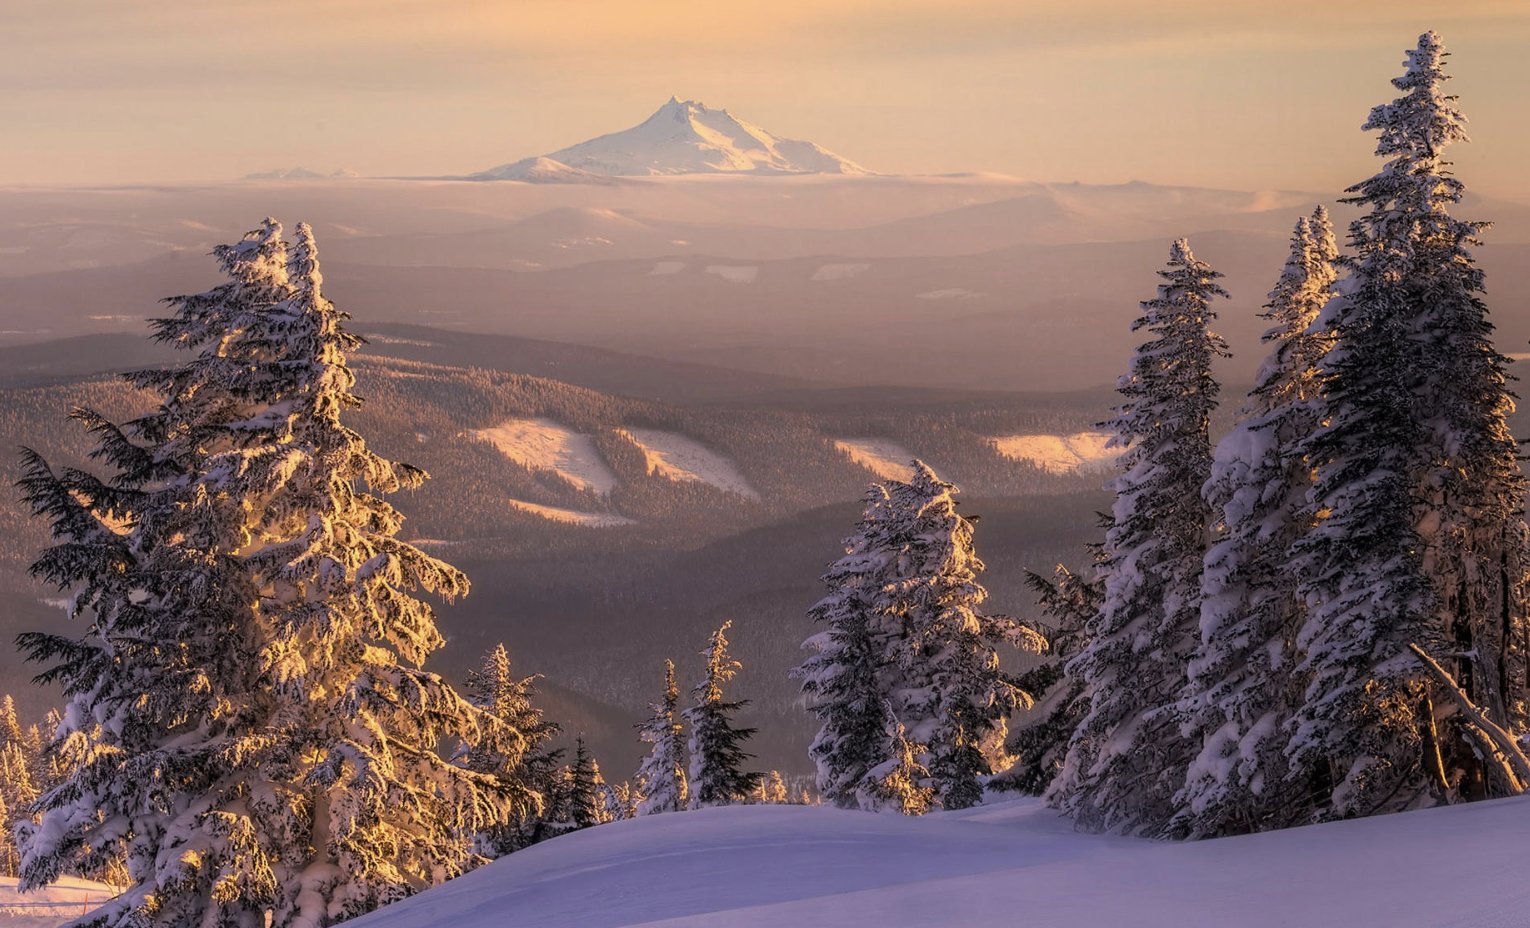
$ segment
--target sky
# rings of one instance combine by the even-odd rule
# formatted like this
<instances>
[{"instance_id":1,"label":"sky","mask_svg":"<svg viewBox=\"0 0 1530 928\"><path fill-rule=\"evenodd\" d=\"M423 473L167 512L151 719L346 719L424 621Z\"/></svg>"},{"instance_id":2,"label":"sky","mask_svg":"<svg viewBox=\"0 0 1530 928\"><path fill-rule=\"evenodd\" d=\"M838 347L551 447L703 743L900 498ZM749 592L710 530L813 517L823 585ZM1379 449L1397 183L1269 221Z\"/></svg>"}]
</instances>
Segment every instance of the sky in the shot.
<instances>
[{"instance_id":1,"label":"sky","mask_svg":"<svg viewBox=\"0 0 1530 928\"><path fill-rule=\"evenodd\" d=\"M1530 2L1515 0L747 0L249 0L0 0L0 184L200 183L289 166L387 176L461 174L545 152L638 123L672 95L722 107L778 135L809 139L875 170L890 173L997 172L1046 181L1118 182L1128 180L1246 189L1335 190L1370 174L1372 142L1358 131L1370 106L1391 98L1403 51L1428 27L1444 35L1474 142L1455 151L1459 175L1480 192L1529 201Z\"/></svg>"}]
</instances>

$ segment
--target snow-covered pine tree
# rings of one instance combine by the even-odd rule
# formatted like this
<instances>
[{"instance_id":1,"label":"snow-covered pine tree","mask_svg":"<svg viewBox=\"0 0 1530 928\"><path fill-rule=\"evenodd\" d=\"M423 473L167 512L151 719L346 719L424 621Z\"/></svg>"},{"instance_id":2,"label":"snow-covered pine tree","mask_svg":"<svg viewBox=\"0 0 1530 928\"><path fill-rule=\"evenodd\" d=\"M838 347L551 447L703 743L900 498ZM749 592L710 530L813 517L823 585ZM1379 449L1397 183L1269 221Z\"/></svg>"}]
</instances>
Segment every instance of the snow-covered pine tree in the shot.
<instances>
[{"instance_id":1,"label":"snow-covered pine tree","mask_svg":"<svg viewBox=\"0 0 1530 928\"><path fill-rule=\"evenodd\" d=\"M640 740L652 746L636 775L636 788L641 797L636 808L637 814L644 815L678 811L686 809L688 792L685 755L685 737L682 725L677 717L679 694L673 661L665 660L665 688L660 701L650 704L651 717L640 725Z\"/></svg>"},{"instance_id":2,"label":"snow-covered pine tree","mask_svg":"<svg viewBox=\"0 0 1530 928\"><path fill-rule=\"evenodd\" d=\"M57 474L36 454L25 452L22 488L35 513L50 518L55 542L32 567L33 573L70 594L70 615L89 621L84 638L29 633L18 640L31 658L48 664L42 679L59 684L68 702L52 751L70 759L65 778L40 799L41 822L23 834L22 887L40 887L67 872L93 872L114 856L125 857L132 885L90 919L102 926L202 924L258 925L275 899L272 850L259 842L248 806L247 782L230 774L263 745L258 718L271 707L254 702L259 623L248 606L258 595L232 558L248 538L213 476L220 454L245 447L243 423L269 370L259 317L287 295L286 249L279 226L270 220L238 244L213 251L229 281L204 294L174 299L179 315L156 323L158 339L203 350L197 358L159 374L129 375L135 386L159 387L160 407L121 428L87 409L73 413L97 436L96 456L115 471L107 481L70 469Z\"/></svg>"},{"instance_id":3,"label":"snow-covered pine tree","mask_svg":"<svg viewBox=\"0 0 1530 928\"><path fill-rule=\"evenodd\" d=\"M467 592L462 574L395 539L402 517L377 495L420 483L423 472L378 458L340 418L357 404L344 354L357 343L323 295L312 234L304 225L290 249L273 220L240 243L214 251L231 281L203 294L171 299L176 315L156 322L156 337L197 354L174 368L128 375L132 384L159 394L159 407L122 427L86 410L76 414L98 437L97 457L116 470L106 482L73 470L57 474L31 453L22 485L35 511L52 519L55 539L33 571L72 593L72 612L91 621L85 639L29 634L22 645L71 700L59 736L81 758L67 780L40 800L41 821L24 842L23 885L33 887L53 881L69 866L89 871L116 854L124 854L131 886L89 918L92 925L320 926L357 915L473 866L472 837L510 809L490 779L453 766L436 749L443 739L475 741L498 721L471 706L419 663L442 643L429 607L415 592L455 596Z\"/></svg>"},{"instance_id":4,"label":"snow-covered pine tree","mask_svg":"<svg viewBox=\"0 0 1530 928\"><path fill-rule=\"evenodd\" d=\"M1045 662L1018 677L1017 684L1036 699L1024 722L1011 737L1006 748L1016 761L993 780L993 788L1010 789L1030 795L1042 795L1060 770L1071 736L1088 704L1081 698L1084 682L1067 672L1068 665L1086 644L1086 630L1098 612L1103 598L1103 584L1096 578L1078 574L1059 564L1050 578L1027 570L1026 583L1035 594L1046 621L1039 624L1038 633L1046 639Z\"/></svg>"},{"instance_id":5,"label":"snow-covered pine tree","mask_svg":"<svg viewBox=\"0 0 1530 928\"><path fill-rule=\"evenodd\" d=\"M857 791L858 806L867 811L889 811L909 815L922 815L934 808L938 797L928 770L919 760L928 747L911 742L903 725L892 717L889 709L885 740L888 747L889 759L874 767L861 779Z\"/></svg>"},{"instance_id":6,"label":"snow-covered pine tree","mask_svg":"<svg viewBox=\"0 0 1530 928\"><path fill-rule=\"evenodd\" d=\"M707 659L704 677L693 689L693 705L684 711L689 727L689 808L746 803L762 776L759 772L744 771L743 764L752 757L741 746L757 729L734 727L732 716L747 705L748 701L730 701L724 698L723 686L733 679L742 665L728 653L727 631L732 623L727 621L710 635L708 647L700 653Z\"/></svg>"},{"instance_id":7,"label":"snow-covered pine tree","mask_svg":"<svg viewBox=\"0 0 1530 928\"><path fill-rule=\"evenodd\" d=\"M9 825L12 815L3 791L0 791L0 825L4 830L0 832L0 876L14 877L19 875L20 857L16 842L14 829Z\"/></svg>"},{"instance_id":8,"label":"snow-covered pine tree","mask_svg":"<svg viewBox=\"0 0 1530 928\"><path fill-rule=\"evenodd\" d=\"M981 802L983 778L1008 766L1004 748L1008 717L1018 708L1031 705L1031 698L1000 670L997 645L1005 641L1039 652L1045 645L1038 635L1010 620L984 614L980 608L988 594L977 578L985 567L973 549L973 523L959 513L955 486L940 479L926 464L915 460L910 482L890 484L888 533L897 546L895 576L888 578L880 614L893 622L895 652L886 663L896 665L896 679L887 691L895 718L907 727L909 740L927 746L922 760L942 808L961 809Z\"/></svg>"},{"instance_id":9,"label":"snow-covered pine tree","mask_svg":"<svg viewBox=\"0 0 1530 928\"><path fill-rule=\"evenodd\" d=\"M532 701L537 676L517 677L512 671L509 655L503 644L498 644L486 654L481 667L469 672L464 694L476 706L498 718L503 726L484 733L477 744L464 745L457 760L467 769L493 776L507 795L516 802L510 822L490 827L480 837L480 852L490 857L500 857L526 845L535 822L545 812L545 795L556 767L545 744L558 732L557 724L547 720Z\"/></svg>"},{"instance_id":10,"label":"snow-covered pine tree","mask_svg":"<svg viewBox=\"0 0 1530 928\"><path fill-rule=\"evenodd\" d=\"M30 819L29 811L39 796L31 774L31 759L26 754L23 741L19 739L0 745L0 874L15 876L19 874L20 858L15 838L18 825Z\"/></svg>"},{"instance_id":11,"label":"snow-covered pine tree","mask_svg":"<svg viewBox=\"0 0 1530 928\"><path fill-rule=\"evenodd\" d=\"M1083 683L1087 710L1072 736L1063 765L1046 796L1084 829L1144 834L1160 832L1173 814L1172 800L1198 747L1180 736L1174 707L1184 689L1187 664L1198 636L1200 581L1211 513L1197 491L1210 476L1209 420L1219 391L1211 363L1228 352L1222 339L1211 331L1213 299L1226 295L1215 271L1194 257L1185 239L1174 242L1157 297L1144 303L1132 331L1148 330L1153 337L1139 348L1117 388L1123 400L1108 423L1113 446L1124 449L1118 463L1120 472L1110 485L1116 496L1102 551L1103 601L1088 629L1088 643L1067 670Z\"/></svg>"},{"instance_id":12,"label":"snow-covered pine tree","mask_svg":"<svg viewBox=\"0 0 1530 928\"><path fill-rule=\"evenodd\" d=\"M619 821L635 817L640 796L634 789L630 782L625 781L618 783L602 782L600 789L601 818L603 822Z\"/></svg>"},{"instance_id":13,"label":"snow-covered pine tree","mask_svg":"<svg viewBox=\"0 0 1530 928\"><path fill-rule=\"evenodd\" d=\"M25 736L15 706L13 697L9 694L5 694L0 700L0 748L10 744L23 742Z\"/></svg>"},{"instance_id":14,"label":"snow-covered pine tree","mask_svg":"<svg viewBox=\"0 0 1530 928\"><path fill-rule=\"evenodd\" d=\"M1292 547L1311 530L1316 518L1308 500L1312 470L1301 448L1318 426L1319 363L1333 342L1317 318L1334 293L1338 252L1326 210L1320 206L1311 218L1299 219L1292 237L1288 259L1262 316L1272 323L1263 340L1273 345L1231 431L1218 443L1204 497L1220 520L1220 534L1206 553L1203 577L1199 645L1189 668L1189 686L1182 705L1183 733L1201 747L1176 802L1179 808L1171 830L1180 836L1207 837L1275 828L1301 821L1310 813L1310 784L1286 777L1286 726L1302 696L1296 639L1306 616L1289 563Z\"/></svg>"},{"instance_id":15,"label":"snow-covered pine tree","mask_svg":"<svg viewBox=\"0 0 1530 928\"><path fill-rule=\"evenodd\" d=\"M597 763L587 749L583 736L576 736L574 760L568 769L567 815L570 826L576 830L602 824L605 820L601 794L604 781L600 774Z\"/></svg>"},{"instance_id":16,"label":"snow-covered pine tree","mask_svg":"<svg viewBox=\"0 0 1530 928\"><path fill-rule=\"evenodd\" d=\"M855 534L844 540L845 555L831 565L822 579L829 593L810 609L807 616L824 627L802 645L816 652L791 674L802 681L802 693L821 726L808 750L817 768L817 787L822 798L841 808L858 808L862 783L868 772L889 760L887 734L890 722L886 714L890 692L885 585L891 580L897 557L884 531L888 514L889 496L885 487L873 484L863 499L864 509Z\"/></svg>"},{"instance_id":17,"label":"snow-covered pine tree","mask_svg":"<svg viewBox=\"0 0 1530 928\"><path fill-rule=\"evenodd\" d=\"M761 788L761 802L768 804L786 804L789 800L789 793L784 779L780 771L772 769L762 781Z\"/></svg>"},{"instance_id":18,"label":"snow-covered pine tree","mask_svg":"<svg viewBox=\"0 0 1530 928\"><path fill-rule=\"evenodd\" d=\"M1526 682L1508 667L1509 639L1524 634L1524 600L1517 590L1525 569L1522 482L1505 416L1514 408L1506 383L1506 359L1495 350L1472 248L1484 224L1455 219L1450 211L1464 192L1444 156L1450 144L1465 140L1464 119L1444 87L1446 51L1431 31L1407 55L1404 74L1392 82L1403 95L1372 110L1364 129L1380 131L1376 154L1387 161L1378 173L1349 189L1348 201L1366 210L1348 229L1352 254L1341 262L1347 274L1321 319L1336 341L1323 362L1319 415L1324 424L1303 447L1315 470L1314 496L1320 524L1299 544L1296 565L1309 614L1298 639L1307 686L1287 751L1293 776L1320 789L1315 818L1336 818L1505 791L1505 782L1482 759L1492 754L1449 704L1407 646L1415 643L1441 658L1471 700L1494 718L1507 719Z\"/></svg>"}]
</instances>

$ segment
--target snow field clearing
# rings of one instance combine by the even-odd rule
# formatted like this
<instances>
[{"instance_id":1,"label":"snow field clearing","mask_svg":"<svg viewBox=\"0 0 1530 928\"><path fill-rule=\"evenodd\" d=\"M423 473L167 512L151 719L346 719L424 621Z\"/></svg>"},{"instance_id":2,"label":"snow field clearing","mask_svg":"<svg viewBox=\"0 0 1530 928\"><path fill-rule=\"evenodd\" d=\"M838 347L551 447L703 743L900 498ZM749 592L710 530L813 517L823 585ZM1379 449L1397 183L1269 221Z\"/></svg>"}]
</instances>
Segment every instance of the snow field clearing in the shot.
<instances>
[{"instance_id":1,"label":"snow field clearing","mask_svg":"<svg viewBox=\"0 0 1530 928\"><path fill-rule=\"evenodd\" d=\"M606 494L616 487L617 479L589 436L569 429L551 420L539 419L512 419L495 428L476 430L475 436L492 444L509 459L533 469L553 471L576 487Z\"/></svg>"},{"instance_id":2,"label":"snow field clearing","mask_svg":"<svg viewBox=\"0 0 1530 928\"><path fill-rule=\"evenodd\" d=\"M810 278L813 281L829 281L855 278L863 274L872 266L868 263L841 263L839 264L826 264L819 267Z\"/></svg>"},{"instance_id":3,"label":"snow field clearing","mask_svg":"<svg viewBox=\"0 0 1530 928\"><path fill-rule=\"evenodd\" d=\"M1035 799L1012 800L961 812L914 818L799 806L745 806L656 815L599 826L531 847L445 885L356 920L355 928L497 928L510 923L520 928L949 928L1065 925L1074 928L1522 928L1530 923L1530 882L1523 880L1523 836L1530 831L1530 796L1210 841L1175 843L1081 834ZM1416 879L1420 859L1430 861L1427 879Z\"/></svg>"},{"instance_id":4,"label":"snow field clearing","mask_svg":"<svg viewBox=\"0 0 1530 928\"><path fill-rule=\"evenodd\" d=\"M984 294L961 287L953 287L921 292L915 295L919 299L932 301L945 300L966 300L980 297Z\"/></svg>"},{"instance_id":5,"label":"snow field clearing","mask_svg":"<svg viewBox=\"0 0 1530 928\"><path fill-rule=\"evenodd\" d=\"M896 442L879 438L848 438L834 440L835 447L846 454L857 464L867 469L881 479L907 481L913 476L912 463L916 456Z\"/></svg>"},{"instance_id":6,"label":"snow field clearing","mask_svg":"<svg viewBox=\"0 0 1530 928\"><path fill-rule=\"evenodd\" d=\"M591 513L543 505L510 498L509 503L513 508L542 517L551 521L595 528L615 527L636 524L634 519L612 513Z\"/></svg>"},{"instance_id":7,"label":"snow field clearing","mask_svg":"<svg viewBox=\"0 0 1530 928\"><path fill-rule=\"evenodd\" d=\"M648 472L676 481L690 481L701 482L750 499L760 499L759 495L731 461L713 451L694 439L675 433L650 429L631 428L621 430L622 434L639 446L644 453Z\"/></svg>"},{"instance_id":8,"label":"snow field clearing","mask_svg":"<svg viewBox=\"0 0 1530 928\"><path fill-rule=\"evenodd\" d=\"M1054 435L1015 435L994 437L990 440L1001 455L1012 460L1029 462L1053 474L1105 470L1119 454L1119 449L1105 447L1111 436L1103 432L1086 431L1064 436Z\"/></svg>"},{"instance_id":9,"label":"snow field clearing","mask_svg":"<svg viewBox=\"0 0 1530 928\"><path fill-rule=\"evenodd\" d=\"M742 284L747 284L755 281L760 270L758 266L724 265L706 265L705 273L715 275L731 283Z\"/></svg>"},{"instance_id":10,"label":"snow field clearing","mask_svg":"<svg viewBox=\"0 0 1530 928\"><path fill-rule=\"evenodd\" d=\"M648 272L646 276L667 276L677 274L683 271L687 267L686 262L680 261L661 261L655 263L652 269Z\"/></svg>"},{"instance_id":11,"label":"snow field clearing","mask_svg":"<svg viewBox=\"0 0 1530 928\"><path fill-rule=\"evenodd\" d=\"M115 887L73 877L63 877L56 884L36 892L24 894L18 893L16 878L0 876L0 928L49 928L66 923L86 914L98 905L116 895L118 891Z\"/></svg>"}]
</instances>

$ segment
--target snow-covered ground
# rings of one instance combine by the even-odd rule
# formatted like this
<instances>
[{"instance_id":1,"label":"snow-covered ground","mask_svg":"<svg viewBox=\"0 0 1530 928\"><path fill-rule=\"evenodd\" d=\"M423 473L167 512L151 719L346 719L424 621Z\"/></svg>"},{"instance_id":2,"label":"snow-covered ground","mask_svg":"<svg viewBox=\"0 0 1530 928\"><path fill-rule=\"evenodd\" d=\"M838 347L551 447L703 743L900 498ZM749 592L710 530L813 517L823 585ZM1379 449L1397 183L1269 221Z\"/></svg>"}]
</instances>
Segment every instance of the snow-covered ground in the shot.
<instances>
[{"instance_id":1,"label":"snow-covered ground","mask_svg":"<svg viewBox=\"0 0 1530 928\"><path fill-rule=\"evenodd\" d=\"M555 522L598 528L614 527L635 524L635 521L627 517L612 513L586 512L538 504L510 498L509 504L515 508Z\"/></svg>"},{"instance_id":2,"label":"snow-covered ground","mask_svg":"<svg viewBox=\"0 0 1530 928\"><path fill-rule=\"evenodd\" d=\"M930 301L943 300L964 300L977 298L984 295L963 287L952 287L921 292L917 294L917 298Z\"/></svg>"},{"instance_id":3,"label":"snow-covered ground","mask_svg":"<svg viewBox=\"0 0 1530 928\"><path fill-rule=\"evenodd\" d=\"M834 264L824 264L817 268L810 279L814 281L827 281L851 279L862 275L872 267L869 263L836 263Z\"/></svg>"},{"instance_id":4,"label":"snow-covered ground","mask_svg":"<svg viewBox=\"0 0 1530 928\"><path fill-rule=\"evenodd\" d=\"M834 440L835 446L855 462L882 479L906 481L912 477L912 462L915 456L901 445L890 440L879 438L846 438Z\"/></svg>"},{"instance_id":5,"label":"snow-covered ground","mask_svg":"<svg viewBox=\"0 0 1530 928\"><path fill-rule=\"evenodd\" d=\"M758 493L730 460L695 440L681 434L651 429L631 428L623 431L644 452L648 471L676 481L693 481L702 482L751 499L759 499Z\"/></svg>"},{"instance_id":6,"label":"snow-covered ground","mask_svg":"<svg viewBox=\"0 0 1530 928\"><path fill-rule=\"evenodd\" d=\"M1011 459L1029 462L1049 472L1059 474L1072 472L1102 470L1107 469L1119 454L1119 449L1105 447L1111 436L1107 433L1087 431L1064 436L1039 434L1000 436L990 439L1000 454Z\"/></svg>"},{"instance_id":7,"label":"snow-covered ground","mask_svg":"<svg viewBox=\"0 0 1530 928\"><path fill-rule=\"evenodd\" d=\"M1521 928L1530 925L1530 881L1524 880L1524 837L1530 833L1530 796L1213 841L1174 843L1082 835L1033 799L917 819L797 806L750 806L661 815L605 825L535 846L448 884L353 922L356 928L612 928L643 925L652 928L951 928L1036 925L1094 928Z\"/></svg>"},{"instance_id":8,"label":"snow-covered ground","mask_svg":"<svg viewBox=\"0 0 1530 928\"><path fill-rule=\"evenodd\" d=\"M615 487L617 479L589 436L572 430L550 419L511 419L497 427L475 431L476 436L491 443L510 459L533 469L552 471L577 487L607 494Z\"/></svg>"},{"instance_id":9,"label":"snow-covered ground","mask_svg":"<svg viewBox=\"0 0 1530 928\"><path fill-rule=\"evenodd\" d=\"M58 883L36 892L23 894L17 892L15 878L0 876L0 928L49 928L63 924L89 912L98 905L116 895L117 889L107 885L71 877L62 878Z\"/></svg>"},{"instance_id":10,"label":"snow-covered ground","mask_svg":"<svg viewBox=\"0 0 1530 928\"><path fill-rule=\"evenodd\" d=\"M759 267L752 265L706 265L705 273L717 276L731 283L747 284L755 281L759 272Z\"/></svg>"}]
</instances>

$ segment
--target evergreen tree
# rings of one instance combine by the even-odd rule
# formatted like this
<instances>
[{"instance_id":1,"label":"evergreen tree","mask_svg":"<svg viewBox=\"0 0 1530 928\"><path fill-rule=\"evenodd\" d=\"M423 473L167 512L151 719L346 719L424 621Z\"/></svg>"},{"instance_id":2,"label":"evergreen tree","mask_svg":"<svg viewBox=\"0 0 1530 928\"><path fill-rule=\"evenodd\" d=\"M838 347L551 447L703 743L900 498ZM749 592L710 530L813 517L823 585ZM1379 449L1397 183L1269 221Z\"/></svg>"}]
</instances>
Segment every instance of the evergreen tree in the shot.
<instances>
[{"instance_id":1,"label":"evergreen tree","mask_svg":"<svg viewBox=\"0 0 1530 928\"><path fill-rule=\"evenodd\" d=\"M735 727L732 720L734 714L748 705L748 701L729 701L724 698L723 686L733 679L742 665L729 654L726 633L732 624L729 620L711 634L708 648L700 653L706 658L705 676L693 689L693 705L684 712L691 731L688 745L690 787L689 808L745 803L762 777L759 772L746 772L742 765L753 756L743 750L742 745L757 729Z\"/></svg>"},{"instance_id":2,"label":"evergreen tree","mask_svg":"<svg viewBox=\"0 0 1530 928\"><path fill-rule=\"evenodd\" d=\"M641 797L636 806L636 813L643 815L677 811L686 808L688 792L683 728L676 716L680 703L673 661L665 660L665 688L661 701L649 705L652 715L640 727L640 740L652 746L636 775L636 788Z\"/></svg>"},{"instance_id":3,"label":"evergreen tree","mask_svg":"<svg viewBox=\"0 0 1530 928\"><path fill-rule=\"evenodd\" d=\"M772 769L762 782L761 787L761 802L768 804L786 804L789 800L789 793L782 774L777 770Z\"/></svg>"},{"instance_id":4,"label":"evergreen tree","mask_svg":"<svg viewBox=\"0 0 1530 928\"><path fill-rule=\"evenodd\" d=\"M15 707L13 698L9 693L0 698L0 747L20 743L24 740L25 734L19 720Z\"/></svg>"},{"instance_id":5,"label":"evergreen tree","mask_svg":"<svg viewBox=\"0 0 1530 928\"><path fill-rule=\"evenodd\" d=\"M1273 345L1234 427L1218 444L1204 498L1221 519L1220 536L1206 554L1203 579L1199 647L1189 666L1184 733L1201 747L1177 802L1181 809L1172 828L1176 834L1203 837L1280 827L1300 820L1310 785L1288 779L1284 757L1286 725L1301 695L1296 638L1306 614L1289 567L1290 549L1310 531L1315 517L1308 500L1312 469L1300 449L1318 427L1319 362L1332 343L1327 331L1316 322L1333 293L1338 252L1326 211L1322 207L1297 223L1286 264L1262 315L1273 324L1263 338Z\"/></svg>"},{"instance_id":6,"label":"evergreen tree","mask_svg":"<svg viewBox=\"0 0 1530 928\"><path fill-rule=\"evenodd\" d=\"M1377 174L1351 188L1348 201L1366 210L1348 229L1352 254L1341 262L1348 274L1321 319L1336 341L1323 361L1319 428L1303 446L1313 466L1318 526L1297 545L1301 595L1310 608L1296 644L1305 652L1306 689L1286 752L1293 777L1318 789L1315 819L1361 815L1427 802L1501 793L1506 784L1485 765L1486 744L1447 704L1407 646L1417 644L1443 660L1470 700L1498 719L1508 719L1525 681L1507 667L1511 639L1521 636L1525 618L1518 587L1525 570L1522 481L1506 419L1514 404L1506 386L1506 359L1494 349L1482 294L1483 276L1470 253L1483 224L1458 220L1449 213L1464 191L1443 156L1449 145L1466 139L1463 117L1444 88L1446 51L1431 31L1407 55L1404 74L1392 82L1403 95L1372 110L1364 129L1380 131L1376 154L1387 161Z\"/></svg>"},{"instance_id":7,"label":"evergreen tree","mask_svg":"<svg viewBox=\"0 0 1530 928\"><path fill-rule=\"evenodd\" d=\"M503 644L498 644L485 655L482 667L469 673L464 692L471 703L499 719L502 725L484 735L477 744L465 745L457 759L467 769L494 777L506 795L516 801L510 822L488 828L480 837L481 851L490 857L499 857L530 844L536 823L545 812L545 795L556 768L556 754L548 750L547 743L560 730L556 723L546 720L532 701L537 676L517 677L512 671L509 655Z\"/></svg>"},{"instance_id":8,"label":"evergreen tree","mask_svg":"<svg viewBox=\"0 0 1530 928\"><path fill-rule=\"evenodd\" d=\"M1026 584L1035 592L1047 622L1039 624L1038 632L1048 642L1044 654L1047 660L1019 677L1016 683L1028 693L1036 694L1033 708L1006 746L1016 762L993 781L993 788L1014 790L1031 795L1043 795L1061 768L1072 735L1088 705L1082 698L1083 681L1067 671L1072 659L1078 655L1087 641L1086 630L1100 609L1104 587L1098 580L1074 573L1063 565L1057 565L1051 578L1027 571Z\"/></svg>"},{"instance_id":9,"label":"evergreen tree","mask_svg":"<svg viewBox=\"0 0 1530 928\"><path fill-rule=\"evenodd\" d=\"M1124 448L1112 486L1116 496L1102 552L1103 601L1088 629L1089 642L1067 670L1081 681L1088 708L1070 741L1064 764L1047 794L1051 802L1087 830L1153 834L1167 825L1194 748L1179 732L1174 708L1186 681L1186 666L1198 636L1200 583L1210 512L1197 491L1210 476L1209 422L1219 389L1212 372L1213 359L1228 355L1223 339L1211 332L1212 300L1227 293L1215 282L1221 275L1195 258L1185 240L1174 242L1157 297L1144 303L1132 331L1148 330L1153 337L1139 348L1117 389L1124 400L1108 423L1114 447Z\"/></svg>"},{"instance_id":10,"label":"evergreen tree","mask_svg":"<svg viewBox=\"0 0 1530 928\"><path fill-rule=\"evenodd\" d=\"M637 806L641 799L640 793L634 789L631 783L626 781L619 783L603 782L600 791L602 821L607 822L630 819L637 815Z\"/></svg>"},{"instance_id":11,"label":"evergreen tree","mask_svg":"<svg viewBox=\"0 0 1530 928\"><path fill-rule=\"evenodd\" d=\"M582 735L576 737L574 760L568 771L567 815L571 828L580 829L600 824L605 821L601 792L604 784L596 761L588 751Z\"/></svg>"},{"instance_id":12,"label":"evergreen tree","mask_svg":"<svg viewBox=\"0 0 1530 928\"><path fill-rule=\"evenodd\" d=\"M20 859L15 838L19 825L30 820L29 811L39 796L31 772L31 759L26 755L22 741L16 740L0 745L0 874L15 876L20 872Z\"/></svg>"},{"instance_id":13,"label":"evergreen tree","mask_svg":"<svg viewBox=\"0 0 1530 928\"><path fill-rule=\"evenodd\" d=\"M903 725L889 715L889 721L885 736L890 758L871 769L859 784L857 798L859 807L868 811L890 811L908 815L922 815L934 808L938 797L928 770L918 759L927 753L928 747L911 742Z\"/></svg>"},{"instance_id":14,"label":"evergreen tree","mask_svg":"<svg viewBox=\"0 0 1530 928\"><path fill-rule=\"evenodd\" d=\"M808 617L825 627L803 644L816 652L791 674L802 680L802 691L821 726L808 750L817 768L817 787L824 799L841 808L859 808L858 794L869 771L888 760L886 732L888 727L887 700L890 694L885 588L896 564L894 549L885 530L890 500L885 486L873 485L864 498L864 510L855 535L844 540L845 556L832 564L822 579L830 592L809 610Z\"/></svg>"},{"instance_id":15,"label":"evergreen tree","mask_svg":"<svg viewBox=\"0 0 1530 928\"><path fill-rule=\"evenodd\" d=\"M510 806L490 779L450 764L437 750L442 738L472 742L498 724L419 666L443 642L419 591L455 598L468 590L460 572L395 539L402 517L378 495L418 485L424 473L377 457L340 418L357 404L344 354L358 344L323 294L313 238L305 225L290 247L272 220L243 241L214 251L230 281L208 292L170 300L176 314L155 323L156 338L196 354L173 368L129 374L130 382L161 397L157 409L121 427L88 410L75 414L98 438L96 457L115 470L108 481L74 470L55 474L41 457L28 453L23 488L35 511L52 519L55 539L33 571L71 593L73 614L89 619L86 637L23 635L22 646L71 701L56 741L79 758L67 778L39 801L41 820L24 841L22 884L29 888L52 882L69 867L88 871L121 854L131 885L89 919L101 926L323 926L364 912L471 867L473 834L505 816Z\"/></svg>"},{"instance_id":16,"label":"evergreen tree","mask_svg":"<svg viewBox=\"0 0 1530 928\"><path fill-rule=\"evenodd\" d=\"M15 839L15 833L9 825L12 816L4 792L0 790L0 826L4 826L4 831L0 833L0 876L15 877L19 872L20 858Z\"/></svg>"},{"instance_id":17,"label":"evergreen tree","mask_svg":"<svg viewBox=\"0 0 1530 928\"><path fill-rule=\"evenodd\" d=\"M921 757L942 808L961 809L982 801L981 779L1008 766L1004 748L1008 718L1017 708L1030 706L1031 698L1000 670L997 645L1006 640L1038 652L1045 646L1039 637L1010 620L984 614L980 608L988 594L977 578L985 567L973 549L973 522L959 514L955 486L940 479L924 462L914 461L911 481L890 486L891 532L899 543L896 577L886 590L894 599L887 613L902 621L896 659L900 679L890 692L894 716L908 728L908 738L927 747L927 756Z\"/></svg>"}]
</instances>

